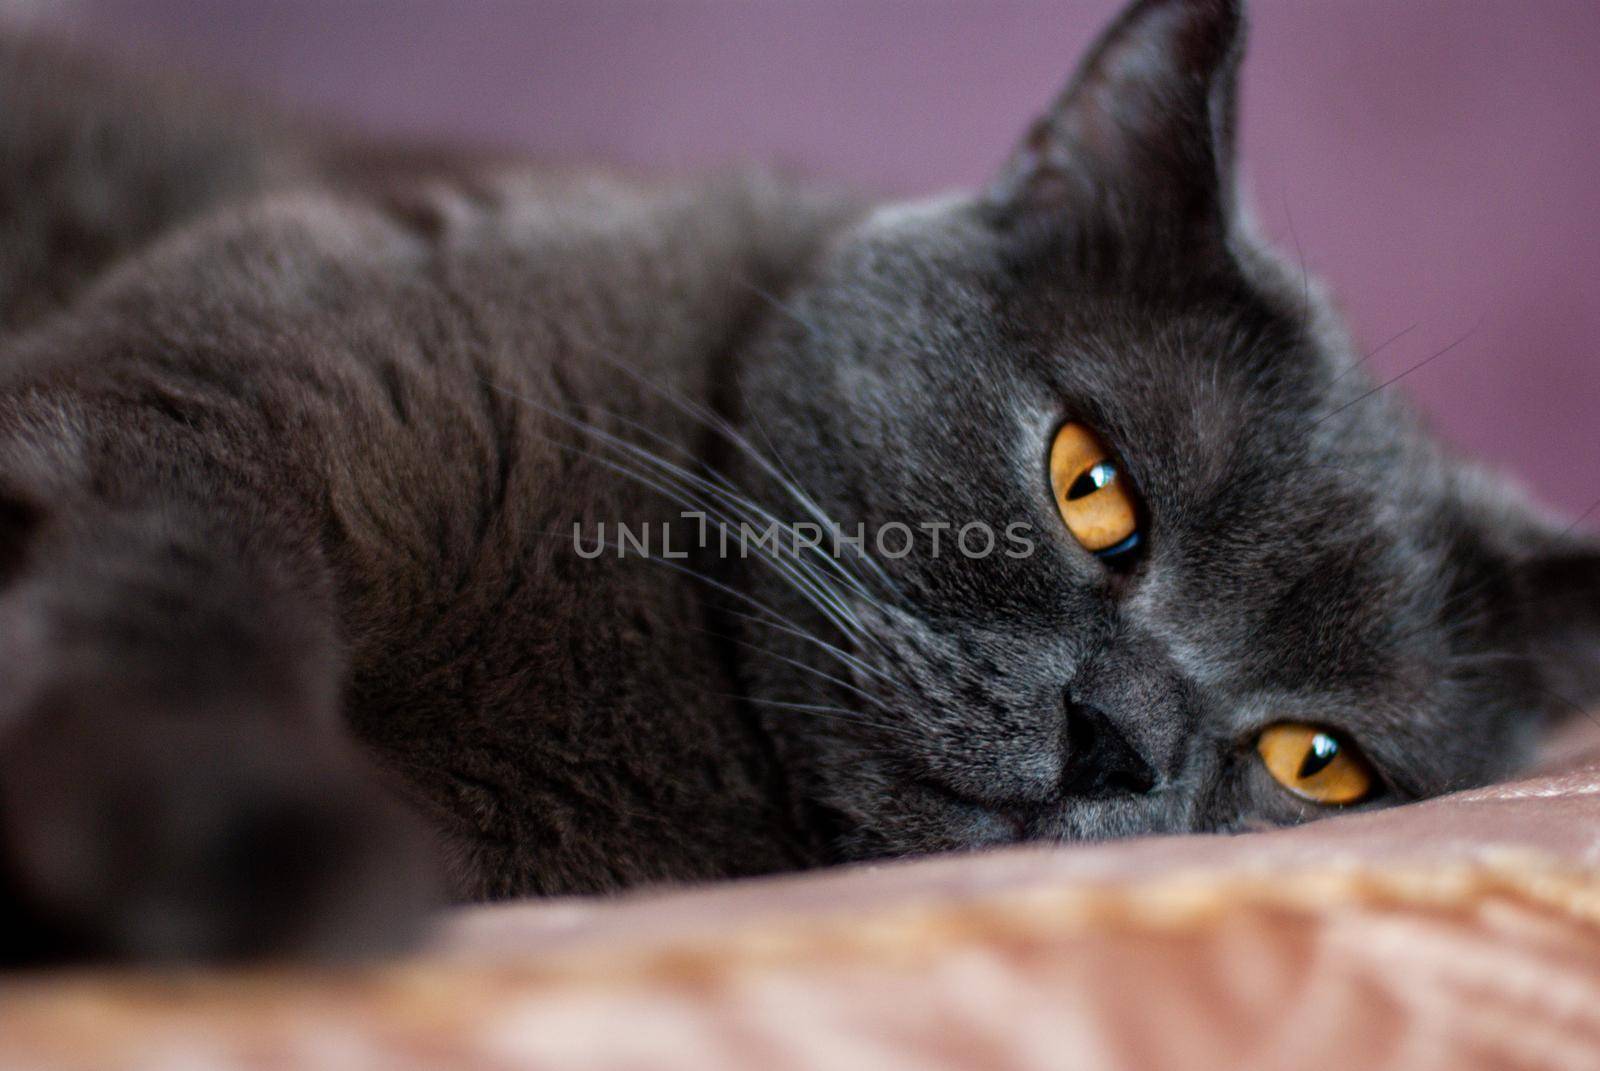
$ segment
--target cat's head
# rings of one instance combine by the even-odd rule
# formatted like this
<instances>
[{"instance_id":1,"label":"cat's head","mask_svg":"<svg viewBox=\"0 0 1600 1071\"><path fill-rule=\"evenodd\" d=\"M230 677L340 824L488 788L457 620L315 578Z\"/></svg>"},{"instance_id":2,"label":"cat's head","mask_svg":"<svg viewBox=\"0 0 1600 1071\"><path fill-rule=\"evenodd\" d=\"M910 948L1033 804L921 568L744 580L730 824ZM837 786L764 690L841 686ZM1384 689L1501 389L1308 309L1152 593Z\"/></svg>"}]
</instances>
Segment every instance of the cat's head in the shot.
<instances>
[{"instance_id":1,"label":"cat's head","mask_svg":"<svg viewBox=\"0 0 1600 1071\"><path fill-rule=\"evenodd\" d=\"M1235 206L1233 130L1242 30L1239 6L1226 0L1140 0L1123 13L990 187L977 195L880 210L840 239L805 287L787 296L744 370L742 432L778 462L764 473L792 521L824 513L868 551L802 555L786 570L748 563L748 592L786 620L748 623L747 686L807 795L836 816L845 850L860 855L931 850L1029 838L1098 838L1148 832L1251 829L1441 793L1505 774L1550 716L1600 698L1600 554L1429 443L1390 391L1378 391L1312 285L1257 244Z\"/></svg>"}]
</instances>

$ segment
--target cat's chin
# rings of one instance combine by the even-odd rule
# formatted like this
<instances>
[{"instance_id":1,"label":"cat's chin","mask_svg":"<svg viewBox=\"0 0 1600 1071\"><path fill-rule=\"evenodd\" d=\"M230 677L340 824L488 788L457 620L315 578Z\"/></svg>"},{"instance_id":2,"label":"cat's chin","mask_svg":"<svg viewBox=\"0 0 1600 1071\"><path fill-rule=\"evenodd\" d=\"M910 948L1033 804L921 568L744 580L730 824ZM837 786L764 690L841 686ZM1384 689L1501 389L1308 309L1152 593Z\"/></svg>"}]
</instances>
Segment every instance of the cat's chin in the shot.
<instances>
[{"instance_id":1,"label":"cat's chin","mask_svg":"<svg viewBox=\"0 0 1600 1071\"><path fill-rule=\"evenodd\" d=\"M863 861L1003 847L1028 840L1029 816L1007 808L998 808L960 796L935 783L921 780L900 784L882 800L876 800L869 810L850 804L827 807L836 817L834 848L840 861Z\"/></svg>"},{"instance_id":2,"label":"cat's chin","mask_svg":"<svg viewBox=\"0 0 1600 1071\"><path fill-rule=\"evenodd\" d=\"M1035 818L1024 809L998 806L965 797L931 780L920 780L911 787L911 794L948 827L956 848L990 847L1019 842L1027 839Z\"/></svg>"},{"instance_id":3,"label":"cat's chin","mask_svg":"<svg viewBox=\"0 0 1600 1071\"><path fill-rule=\"evenodd\" d=\"M1155 794L1142 796L1069 797L1047 802L1006 805L972 799L934 781L921 779L902 785L894 794L893 810L862 818L842 845L845 856L857 859L895 857L955 851L991 849L1026 843L1048 844L1106 840L1147 835L1200 832L1188 811Z\"/></svg>"}]
</instances>

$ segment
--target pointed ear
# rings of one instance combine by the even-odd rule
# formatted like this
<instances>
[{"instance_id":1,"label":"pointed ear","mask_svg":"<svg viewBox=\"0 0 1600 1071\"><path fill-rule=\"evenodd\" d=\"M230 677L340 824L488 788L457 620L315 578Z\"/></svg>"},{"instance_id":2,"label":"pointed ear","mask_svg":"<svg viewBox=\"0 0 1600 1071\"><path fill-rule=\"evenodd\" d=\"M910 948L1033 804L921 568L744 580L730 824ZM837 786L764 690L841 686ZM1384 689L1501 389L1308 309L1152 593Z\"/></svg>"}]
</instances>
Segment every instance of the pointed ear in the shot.
<instances>
[{"instance_id":1,"label":"pointed ear","mask_svg":"<svg viewBox=\"0 0 1600 1071\"><path fill-rule=\"evenodd\" d=\"M1546 689L1561 699L1587 709L1600 704L1600 546L1566 536L1556 546L1518 564L1515 572L1527 645Z\"/></svg>"},{"instance_id":2,"label":"pointed ear","mask_svg":"<svg viewBox=\"0 0 1600 1071\"><path fill-rule=\"evenodd\" d=\"M1135 0L1103 35L1050 111L1036 122L986 196L999 218L1010 223L1087 217L1116 235L1157 241L1167 248L1224 249L1233 212L1235 86L1244 35L1240 0Z\"/></svg>"}]
</instances>

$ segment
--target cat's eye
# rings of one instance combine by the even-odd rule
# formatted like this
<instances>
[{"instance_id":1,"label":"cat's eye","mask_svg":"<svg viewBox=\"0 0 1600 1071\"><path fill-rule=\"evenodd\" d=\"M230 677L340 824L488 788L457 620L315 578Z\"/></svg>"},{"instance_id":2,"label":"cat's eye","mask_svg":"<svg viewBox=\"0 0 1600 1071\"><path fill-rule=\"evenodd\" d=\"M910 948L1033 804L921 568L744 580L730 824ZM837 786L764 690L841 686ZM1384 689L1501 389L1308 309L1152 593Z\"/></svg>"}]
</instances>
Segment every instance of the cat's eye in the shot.
<instances>
[{"instance_id":1,"label":"cat's eye","mask_svg":"<svg viewBox=\"0 0 1600 1071\"><path fill-rule=\"evenodd\" d=\"M1301 798L1323 805L1347 805L1359 802L1372 793L1375 779L1371 767L1357 751L1334 734L1318 727L1299 723L1281 723L1266 728L1258 738L1256 747L1263 764L1276 781Z\"/></svg>"},{"instance_id":2,"label":"cat's eye","mask_svg":"<svg viewBox=\"0 0 1600 1071\"><path fill-rule=\"evenodd\" d=\"M1137 547L1141 538L1137 500L1131 483L1106 447L1095 434L1081 423L1067 422L1057 431L1051 447L1049 466L1053 493L1063 521L1074 539L1087 550L1106 560L1120 558Z\"/></svg>"}]
</instances>

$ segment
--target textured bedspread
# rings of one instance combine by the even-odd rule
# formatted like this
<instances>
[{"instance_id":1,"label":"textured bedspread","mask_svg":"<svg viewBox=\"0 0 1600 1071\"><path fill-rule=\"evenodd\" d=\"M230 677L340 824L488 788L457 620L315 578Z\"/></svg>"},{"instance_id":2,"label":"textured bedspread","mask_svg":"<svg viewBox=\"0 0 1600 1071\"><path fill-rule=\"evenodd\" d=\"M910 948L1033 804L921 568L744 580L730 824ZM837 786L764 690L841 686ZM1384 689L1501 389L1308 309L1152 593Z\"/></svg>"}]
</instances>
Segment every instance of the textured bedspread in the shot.
<instances>
[{"instance_id":1,"label":"textured bedspread","mask_svg":"<svg viewBox=\"0 0 1600 1071\"><path fill-rule=\"evenodd\" d=\"M1226 838L1189 838L954 857L607 902L548 902L464 911L445 919L429 950L406 962L362 970L13 976L0 983L0 1068L163 1068L688 1068L1339 1068L1600 1067L1600 758L1589 751L1534 779L1291 831Z\"/></svg>"}]
</instances>

